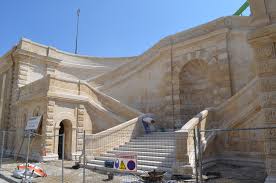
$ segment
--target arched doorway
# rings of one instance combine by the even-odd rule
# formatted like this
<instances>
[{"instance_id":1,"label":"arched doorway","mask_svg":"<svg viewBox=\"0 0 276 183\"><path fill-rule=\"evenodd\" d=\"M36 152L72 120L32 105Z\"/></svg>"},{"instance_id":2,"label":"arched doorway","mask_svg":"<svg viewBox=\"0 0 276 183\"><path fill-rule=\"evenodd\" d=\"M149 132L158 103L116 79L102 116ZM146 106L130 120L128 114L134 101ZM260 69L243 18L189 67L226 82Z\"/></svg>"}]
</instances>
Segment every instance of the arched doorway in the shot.
<instances>
[{"instance_id":1,"label":"arched doorway","mask_svg":"<svg viewBox=\"0 0 276 183\"><path fill-rule=\"evenodd\" d=\"M180 108L181 120L185 123L198 113L205 109L207 107L209 107L212 100L212 94L210 91L210 83L208 79L208 64L201 60L193 60L186 64L181 70L179 77L179 87L180 95L179 93L180 101Z\"/></svg>"},{"instance_id":2,"label":"arched doorway","mask_svg":"<svg viewBox=\"0 0 276 183\"><path fill-rule=\"evenodd\" d=\"M60 126L59 130L58 147L58 156L60 160L62 157L62 150L63 142L62 135L63 133L65 137L64 142L64 158L67 159L71 159L72 153L71 146L72 148L72 125L70 121L68 120L62 120L60 123L59 128Z\"/></svg>"}]
</instances>

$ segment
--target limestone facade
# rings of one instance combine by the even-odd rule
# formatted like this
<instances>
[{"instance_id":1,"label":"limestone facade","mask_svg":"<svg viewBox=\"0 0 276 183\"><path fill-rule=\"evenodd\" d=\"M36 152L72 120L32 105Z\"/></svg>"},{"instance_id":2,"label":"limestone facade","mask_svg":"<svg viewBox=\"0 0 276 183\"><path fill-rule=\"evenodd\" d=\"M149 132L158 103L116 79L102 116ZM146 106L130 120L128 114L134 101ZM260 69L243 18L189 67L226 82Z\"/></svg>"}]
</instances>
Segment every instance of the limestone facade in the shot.
<instances>
[{"instance_id":1,"label":"limestone facade","mask_svg":"<svg viewBox=\"0 0 276 183\"><path fill-rule=\"evenodd\" d=\"M176 133L188 141L176 142L183 146L189 146L191 139L188 138L187 131L197 126L202 129L223 128L245 128L275 125L275 98L276 18L276 5L274 0L250 0L252 15L248 17L231 16L223 17L195 28L166 37L140 56L125 58L102 58L74 55L60 51L55 48L38 44L23 38L17 45L0 58L0 128L8 130L15 130L22 133L28 119L33 116L42 115L43 121L39 132L42 136L35 140L33 153L36 158L45 159L58 159L58 135L62 122L65 132L65 158L74 159L79 155L83 145L83 133L94 134L93 139L100 143L91 145L96 149L97 153L106 151L99 144L105 142L103 135L114 135L116 131L127 129L135 132L127 134L126 140L143 132L136 125L140 116L147 113L153 113L157 119L157 127L172 129L182 129ZM256 138L271 139L265 140L265 144L251 144L247 146L239 145L240 134L229 134L233 139L229 141L222 141L227 137L219 136L215 139L209 134L204 137L207 145L205 156L206 161L212 157L217 156L236 160L233 154L242 153L247 157L247 161L258 158L257 164L265 164L268 175L267 182L273 182L276 178L276 155L275 151L276 143L274 132L267 134L255 134ZM177 150L176 170L187 162L187 147ZM21 141L15 138L12 145L17 146ZM203 116L201 120L194 118L199 113ZM213 150L220 145L220 150ZM46 153L40 153L42 148Z\"/></svg>"}]
</instances>

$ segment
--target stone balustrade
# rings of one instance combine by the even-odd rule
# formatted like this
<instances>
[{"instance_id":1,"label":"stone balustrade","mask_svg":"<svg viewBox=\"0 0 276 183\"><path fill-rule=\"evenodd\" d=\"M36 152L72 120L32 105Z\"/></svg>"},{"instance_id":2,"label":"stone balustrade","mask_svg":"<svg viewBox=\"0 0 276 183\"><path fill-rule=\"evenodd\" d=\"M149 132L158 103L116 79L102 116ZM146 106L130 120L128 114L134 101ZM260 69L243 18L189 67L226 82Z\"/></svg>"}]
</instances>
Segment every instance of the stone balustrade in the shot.
<instances>
[{"instance_id":1,"label":"stone balustrade","mask_svg":"<svg viewBox=\"0 0 276 183\"><path fill-rule=\"evenodd\" d=\"M198 128L199 129L205 129L205 126L208 121L210 121L209 116L211 116L209 111L208 110L204 110L198 114L190 120L179 130L175 132L176 134L176 162L174 166L174 172L177 174L192 174L193 169L191 169L195 167L195 158L194 139L194 129ZM203 134L202 136L202 140L205 138ZM191 167L186 166L191 164ZM186 152L188 153L183 153Z\"/></svg>"},{"instance_id":2,"label":"stone balustrade","mask_svg":"<svg viewBox=\"0 0 276 183\"><path fill-rule=\"evenodd\" d=\"M131 139L143 134L144 132L141 121L142 117L143 116L140 116L128 121L124 123L109 129L96 134L86 135L86 152L88 156L98 156L102 153L107 152L107 151L124 144L130 141Z\"/></svg>"},{"instance_id":3,"label":"stone balustrade","mask_svg":"<svg viewBox=\"0 0 276 183\"><path fill-rule=\"evenodd\" d=\"M242 122L245 117L250 117L250 114L256 114L260 108L260 104L258 98L258 82L257 78L255 78L250 82L243 88L237 93L229 99L220 105L216 107L209 109L213 111L214 111L214 116L213 121L207 124L206 129L222 128L224 129L233 127L233 125L237 125L238 122Z\"/></svg>"},{"instance_id":4,"label":"stone balustrade","mask_svg":"<svg viewBox=\"0 0 276 183\"><path fill-rule=\"evenodd\" d=\"M98 101L106 107L116 114L120 116L123 116L128 120L132 119L142 114L141 112L135 109L131 108L117 100L116 100L109 96L104 94L105 93L100 92L93 88L87 83L85 81L81 81L80 86L81 84L81 93L85 93L83 92L82 91L82 86L86 88L86 92L87 90L89 92L89 96L94 96L94 98L97 98L97 102Z\"/></svg>"}]
</instances>

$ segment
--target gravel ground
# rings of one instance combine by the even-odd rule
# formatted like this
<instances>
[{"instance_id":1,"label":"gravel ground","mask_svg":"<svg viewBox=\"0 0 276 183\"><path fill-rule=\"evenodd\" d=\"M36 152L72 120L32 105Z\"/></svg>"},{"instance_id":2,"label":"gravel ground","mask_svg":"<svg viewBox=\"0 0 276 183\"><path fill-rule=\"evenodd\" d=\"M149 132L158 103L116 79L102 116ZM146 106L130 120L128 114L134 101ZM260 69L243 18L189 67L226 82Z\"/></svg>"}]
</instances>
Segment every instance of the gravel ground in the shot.
<instances>
[{"instance_id":1,"label":"gravel ground","mask_svg":"<svg viewBox=\"0 0 276 183\"><path fill-rule=\"evenodd\" d=\"M263 169L244 167L232 166L224 164L217 164L217 165L207 170L207 171L212 172L220 172L222 178L205 181L208 183L260 183L264 182L265 177L265 173ZM107 175L102 173L89 170L86 169L86 182L97 183L139 183L138 178L132 175L115 175L113 180L108 180ZM32 179L33 182L50 183L60 183L62 171L61 166L61 161L53 161L55 162L40 163L39 166L45 170L48 176L43 178L36 178ZM1 174L0 179L0 183L8 182L13 183L21 182L22 181L11 176L17 165L24 163L19 161L15 162L14 160L6 159L3 162ZM64 183L75 183L82 182L83 178L83 170L82 168L75 170L71 168L74 162L70 161L64 161ZM171 181L171 183L180 183L187 182L189 181ZM194 182L193 180L188 182Z\"/></svg>"},{"instance_id":2,"label":"gravel ground","mask_svg":"<svg viewBox=\"0 0 276 183\"><path fill-rule=\"evenodd\" d=\"M220 173L222 178L218 179L210 180L206 182L210 183L263 183L265 179L266 175L265 171L263 168L253 167L249 167L233 166L225 164L215 164L217 165L205 171L214 172L218 172Z\"/></svg>"}]
</instances>

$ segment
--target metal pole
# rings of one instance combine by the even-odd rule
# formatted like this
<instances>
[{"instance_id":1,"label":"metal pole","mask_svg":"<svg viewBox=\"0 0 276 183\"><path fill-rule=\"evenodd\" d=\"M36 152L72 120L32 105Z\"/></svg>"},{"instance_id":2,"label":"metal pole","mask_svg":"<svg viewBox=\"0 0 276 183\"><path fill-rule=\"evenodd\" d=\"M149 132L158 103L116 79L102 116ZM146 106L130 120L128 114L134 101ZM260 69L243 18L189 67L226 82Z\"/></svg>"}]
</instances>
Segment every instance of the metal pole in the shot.
<instances>
[{"instance_id":1,"label":"metal pole","mask_svg":"<svg viewBox=\"0 0 276 183\"><path fill-rule=\"evenodd\" d=\"M86 139L85 141L86 137L86 134L84 129L83 140L83 183L85 183L85 173L86 159L86 154L85 147L86 149L85 143Z\"/></svg>"},{"instance_id":2,"label":"metal pole","mask_svg":"<svg viewBox=\"0 0 276 183\"><path fill-rule=\"evenodd\" d=\"M77 30L76 34L75 47L75 54L77 54L78 46L78 39L79 25L79 21L80 9L78 9L77 12Z\"/></svg>"},{"instance_id":3,"label":"metal pole","mask_svg":"<svg viewBox=\"0 0 276 183\"><path fill-rule=\"evenodd\" d=\"M201 141L201 137L200 130L201 129L197 128L197 133L198 147L198 153L199 151L198 155L199 163L199 168L200 182L203 183L202 168L202 156Z\"/></svg>"},{"instance_id":4,"label":"metal pole","mask_svg":"<svg viewBox=\"0 0 276 183\"><path fill-rule=\"evenodd\" d=\"M5 135L5 131L3 131L2 140L1 149L1 153L0 166L0 172L2 169L2 164L4 149L4 145Z\"/></svg>"},{"instance_id":5,"label":"metal pole","mask_svg":"<svg viewBox=\"0 0 276 183\"><path fill-rule=\"evenodd\" d=\"M28 164L29 158L29 154L30 140L31 133L29 131L28 133L28 138L27 151L26 163L25 172L25 182L27 177Z\"/></svg>"},{"instance_id":6,"label":"metal pole","mask_svg":"<svg viewBox=\"0 0 276 183\"><path fill-rule=\"evenodd\" d=\"M194 137L193 135L194 143L194 149L195 163L195 169L196 179L196 183L198 183L198 162L197 151L197 147L196 149L197 145L196 133L196 129L193 130L193 133Z\"/></svg>"},{"instance_id":7,"label":"metal pole","mask_svg":"<svg viewBox=\"0 0 276 183\"><path fill-rule=\"evenodd\" d=\"M3 158L4 146L5 135L5 131L3 131L2 139L1 150L1 159L0 166L0 170L2 170L2 162Z\"/></svg>"},{"instance_id":8,"label":"metal pole","mask_svg":"<svg viewBox=\"0 0 276 183\"><path fill-rule=\"evenodd\" d=\"M64 182L64 147L65 139L65 135L63 132L62 137L62 183Z\"/></svg>"},{"instance_id":9,"label":"metal pole","mask_svg":"<svg viewBox=\"0 0 276 183\"><path fill-rule=\"evenodd\" d=\"M170 37L170 45L171 43L170 50L170 62L171 62L170 64L171 68L170 66L171 76L171 92L172 108L172 115L173 125L173 129L176 129L175 120L175 114L174 99L174 90L173 75L173 69L174 71L173 66L173 46L174 42L172 37Z\"/></svg>"},{"instance_id":10,"label":"metal pole","mask_svg":"<svg viewBox=\"0 0 276 183\"><path fill-rule=\"evenodd\" d=\"M206 132L227 132L231 131L229 132L234 131L246 131L259 130L274 129L276 129L276 126L271 126L273 127L267 127L251 128L244 128L228 129L208 129L203 131Z\"/></svg>"}]
</instances>

